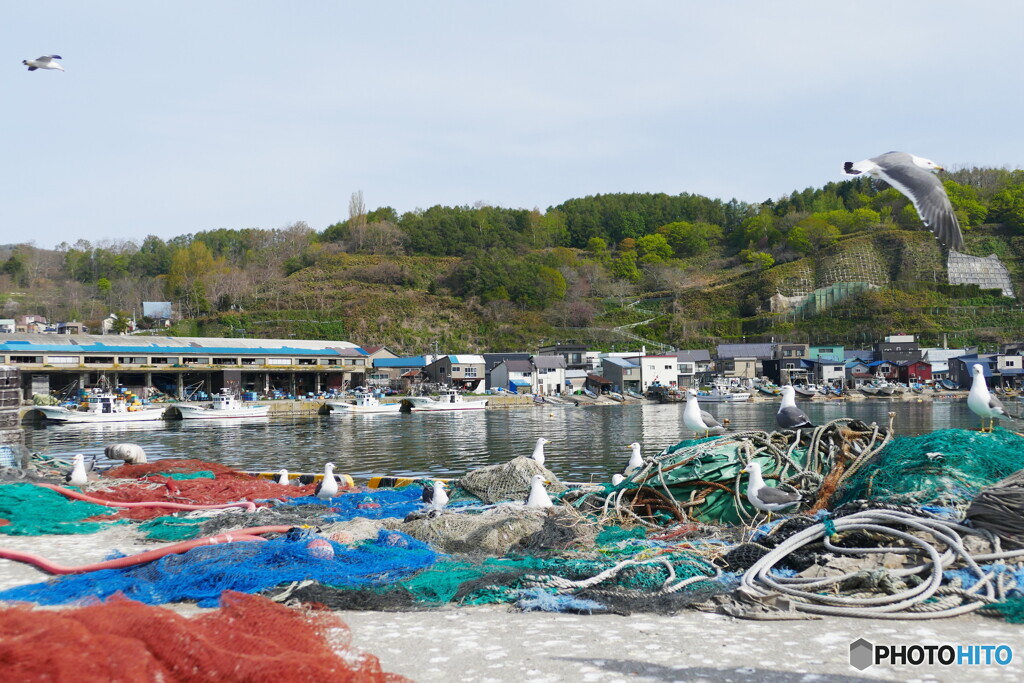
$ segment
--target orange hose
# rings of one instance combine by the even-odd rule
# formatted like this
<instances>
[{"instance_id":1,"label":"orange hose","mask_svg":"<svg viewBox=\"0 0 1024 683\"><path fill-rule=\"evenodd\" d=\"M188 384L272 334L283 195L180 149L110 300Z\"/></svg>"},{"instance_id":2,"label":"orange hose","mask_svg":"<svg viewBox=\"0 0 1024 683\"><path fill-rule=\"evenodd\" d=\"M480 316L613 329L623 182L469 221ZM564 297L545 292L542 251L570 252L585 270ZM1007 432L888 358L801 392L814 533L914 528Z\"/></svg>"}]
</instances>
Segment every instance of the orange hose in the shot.
<instances>
[{"instance_id":1,"label":"orange hose","mask_svg":"<svg viewBox=\"0 0 1024 683\"><path fill-rule=\"evenodd\" d=\"M126 508L139 508L154 507L184 510L202 510L223 509L239 507L243 507L249 512L253 512L257 509L255 503L248 501L214 505L188 504L156 501L134 502L119 502L105 501L74 490L47 483L38 483L35 485L53 490L69 498L109 507Z\"/></svg>"},{"instance_id":2,"label":"orange hose","mask_svg":"<svg viewBox=\"0 0 1024 683\"><path fill-rule=\"evenodd\" d=\"M178 543L133 555L91 564L72 567L60 565L36 554L0 548L0 559L9 559L30 564L49 574L62 575L83 573L105 569L123 568L147 563L171 554L179 554L200 546L234 542L266 541L260 535L270 533L285 533L294 527L287 525L278 525L247 528L228 533Z\"/></svg>"}]
</instances>

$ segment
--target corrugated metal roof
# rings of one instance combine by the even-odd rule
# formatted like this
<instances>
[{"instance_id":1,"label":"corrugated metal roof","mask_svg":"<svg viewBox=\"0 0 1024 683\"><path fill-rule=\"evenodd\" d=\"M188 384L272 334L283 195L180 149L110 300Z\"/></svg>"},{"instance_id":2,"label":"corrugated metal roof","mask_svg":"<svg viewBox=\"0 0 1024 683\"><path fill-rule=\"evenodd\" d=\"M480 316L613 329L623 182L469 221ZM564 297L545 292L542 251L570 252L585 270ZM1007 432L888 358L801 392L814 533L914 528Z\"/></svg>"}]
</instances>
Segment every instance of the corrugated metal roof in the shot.
<instances>
[{"instance_id":1,"label":"corrugated metal roof","mask_svg":"<svg viewBox=\"0 0 1024 683\"><path fill-rule=\"evenodd\" d=\"M679 361L694 362L709 362L711 359L711 355L709 351L705 349L698 349L696 350L682 350L677 352L677 358Z\"/></svg>"},{"instance_id":2,"label":"corrugated metal roof","mask_svg":"<svg viewBox=\"0 0 1024 683\"><path fill-rule=\"evenodd\" d=\"M747 357L751 357L765 359L771 358L773 354L773 344L769 343L749 343L747 344L721 344L717 346L717 354L720 359L730 359Z\"/></svg>"},{"instance_id":3,"label":"corrugated metal roof","mask_svg":"<svg viewBox=\"0 0 1024 683\"><path fill-rule=\"evenodd\" d=\"M0 343L0 350L19 353L30 352L65 354L160 354L193 355L200 353L208 354L259 355L344 356L351 356L351 353L341 353L335 349L314 349L290 347L230 347L196 346L111 345L97 344L80 345L76 344L37 344L19 341Z\"/></svg>"},{"instance_id":4,"label":"corrugated metal roof","mask_svg":"<svg viewBox=\"0 0 1024 683\"><path fill-rule=\"evenodd\" d=\"M378 358L373 360L373 367L378 368L421 368L426 366L426 360L424 356L418 356L414 357L384 358Z\"/></svg>"},{"instance_id":5,"label":"corrugated metal roof","mask_svg":"<svg viewBox=\"0 0 1024 683\"><path fill-rule=\"evenodd\" d=\"M532 359L533 364L539 369L551 369L566 368L566 359L562 356L534 356Z\"/></svg>"},{"instance_id":6,"label":"corrugated metal roof","mask_svg":"<svg viewBox=\"0 0 1024 683\"><path fill-rule=\"evenodd\" d=\"M465 354L455 355L449 354L448 357L451 363L466 364L485 364L484 356L480 355Z\"/></svg>"},{"instance_id":7,"label":"corrugated metal roof","mask_svg":"<svg viewBox=\"0 0 1024 683\"><path fill-rule=\"evenodd\" d=\"M534 369L533 364L528 360L505 360L504 364L508 372L528 373L532 373Z\"/></svg>"},{"instance_id":8,"label":"corrugated metal roof","mask_svg":"<svg viewBox=\"0 0 1024 683\"><path fill-rule=\"evenodd\" d=\"M610 363L613 365L624 368L636 368L641 367L636 363L632 362L631 360L620 358L605 358L601 360L604 363Z\"/></svg>"},{"instance_id":9,"label":"corrugated metal roof","mask_svg":"<svg viewBox=\"0 0 1024 683\"><path fill-rule=\"evenodd\" d=\"M329 349L358 349L357 345L345 341L327 340L180 337L164 336L134 335L121 336L77 334L64 335L29 333L4 334L3 344L15 342L60 347L70 351L67 347L97 345L126 348L144 349L148 352L170 352L183 347L193 352L197 349L203 349L209 352L248 353L258 353L268 349L322 350Z\"/></svg>"}]
</instances>

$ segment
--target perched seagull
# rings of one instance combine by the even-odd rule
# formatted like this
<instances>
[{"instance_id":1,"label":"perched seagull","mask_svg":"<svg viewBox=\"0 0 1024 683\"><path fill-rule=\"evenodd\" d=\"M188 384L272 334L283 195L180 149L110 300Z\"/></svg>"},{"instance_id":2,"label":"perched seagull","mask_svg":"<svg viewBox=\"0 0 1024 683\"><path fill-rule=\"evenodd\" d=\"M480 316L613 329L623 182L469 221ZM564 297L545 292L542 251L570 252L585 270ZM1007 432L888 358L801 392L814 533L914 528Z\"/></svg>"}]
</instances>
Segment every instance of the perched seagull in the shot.
<instances>
[{"instance_id":1,"label":"perched seagull","mask_svg":"<svg viewBox=\"0 0 1024 683\"><path fill-rule=\"evenodd\" d=\"M28 66L28 71L33 71L38 69L53 70L58 70L65 71L60 63L56 61L63 58L58 55L48 55L39 57L33 60L23 60L22 64Z\"/></svg>"},{"instance_id":2,"label":"perched seagull","mask_svg":"<svg viewBox=\"0 0 1024 683\"><path fill-rule=\"evenodd\" d=\"M525 504L529 508L544 508L553 507L553 503L545 488L546 482L543 475L537 474L532 477L531 484L531 489Z\"/></svg>"},{"instance_id":3,"label":"perched seagull","mask_svg":"<svg viewBox=\"0 0 1024 683\"><path fill-rule=\"evenodd\" d=\"M339 490L338 483L333 474L335 465L329 462L325 464L323 478L316 488L314 494L321 499L327 500L337 496Z\"/></svg>"},{"instance_id":4,"label":"perched seagull","mask_svg":"<svg viewBox=\"0 0 1024 683\"><path fill-rule=\"evenodd\" d=\"M791 430L795 430L814 427L805 413L796 406L795 399L795 390L790 384L782 387L781 391L782 397L782 402L777 414L777 423L782 429Z\"/></svg>"},{"instance_id":5,"label":"perched seagull","mask_svg":"<svg viewBox=\"0 0 1024 683\"><path fill-rule=\"evenodd\" d=\"M444 489L444 483L435 479L432 486L424 486L421 500L430 507L437 509L443 508L449 501L449 497Z\"/></svg>"},{"instance_id":6,"label":"perched seagull","mask_svg":"<svg viewBox=\"0 0 1024 683\"><path fill-rule=\"evenodd\" d=\"M629 476L643 468L644 464L641 449L641 444L638 442L634 442L627 447L632 451L627 464L622 472L622 476Z\"/></svg>"},{"instance_id":7,"label":"perched seagull","mask_svg":"<svg viewBox=\"0 0 1024 683\"><path fill-rule=\"evenodd\" d=\"M932 172L944 170L933 161L903 152L889 152L879 156L856 162L845 162L844 169L847 174L854 175L864 173L881 179L896 189L910 200L925 226L934 233L939 241L950 250L962 251L964 246L962 234L956 217L941 180Z\"/></svg>"},{"instance_id":8,"label":"perched seagull","mask_svg":"<svg viewBox=\"0 0 1024 683\"><path fill-rule=\"evenodd\" d=\"M617 473L612 476L611 484L614 486L619 486L625 479L623 475Z\"/></svg>"},{"instance_id":9,"label":"perched seagull","mask_svg":"<svg viewBox=\"0 0 1024 683\"><path fill-rule=\"evenodd\" d=\"M64 478L68 483L74 486L82 486L86 484L88 480L84 464L84 455L80 453L73 456L73 464L72 471Z\"/></svg>"},{"instance_id":10,"label":"perched seagull","mask_svg":"<svg viewBox=\"0 0 1024 683\"><path fill-rule=\"evenodd\" d=\"M543 465L545 461L544 446L552 441L542 437L537 439L535 447L530 457L535 460L538 464Z\"/></svg>"},{"instance_id":11,"label":"perched seagull","mask_svg":"<svg viewBox=\"0 0 1024 683\"><path fill-rule=\"evenodd\" d=\"M747 497L751 504L757 509L768 513L768 519L771 520L771 513L798 504L801 500L801 496L797 493L769 487L765 483L762 477L760 463L750 461L740 473L749 473L749 481L747 491Z\"/></svg>"},{"instance_id":12,"label":"perched seagull","mask_svg":"<svg viewBox=\"0 0 1024 683\"><path fill-rule=\"evenodd\" d=\"M1019 417L1008 413L999 399L988 391L982 365L974 364L972 368L973 375L971 388L968 395L967 402L969 409L981 418L981 432L991 432L993 428L993 419L998 418L1018 419ZM988 430L985 429L985 418L989 419Z\"/></svg>"},{"instance_id":13,"label":"perched seagull","mask_svg":"<svg viewBox=\"0 0 1024 683\"><path fill-rule=\"evenodd\" d=\"M281 485L290 485L289 477L287 469L279 469L279 475L276 482Z\"/></svg>"},{"instance_id":14,"label":"perched seagull","mask_svg":"<svg viewBox=\"0 0 1024 683\"><path fill-rule=\"evenodd\" d=\"M711 435L712 431L716 434L723 434L727 429L720 423L708 412L700 409L697 397L697 392L693 389L687 389L687 398L684 409L683 420L685 426L696 433L704 432L706 437Z\"/></svg>"}]
</instances>

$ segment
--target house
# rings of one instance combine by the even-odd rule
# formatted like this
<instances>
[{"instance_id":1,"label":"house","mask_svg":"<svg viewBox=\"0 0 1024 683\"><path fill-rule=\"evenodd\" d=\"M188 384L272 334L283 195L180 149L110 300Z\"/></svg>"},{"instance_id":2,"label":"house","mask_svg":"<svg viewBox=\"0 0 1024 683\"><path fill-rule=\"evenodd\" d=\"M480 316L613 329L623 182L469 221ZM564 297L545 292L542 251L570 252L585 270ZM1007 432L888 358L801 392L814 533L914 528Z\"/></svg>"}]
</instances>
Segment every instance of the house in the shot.
<instances>
[{"instance_id":1,"label":"house","mask_svg":"<svg viewBox=\"0 0 1024 683\"><path fill-rule=\"evenodd\" d=\"M582 389L586 386L588 372L584 370L565 369L565 383L567 388L570 393L574 393Z\"/></svg>"},{"instance_id":2,"label":"house","mask_svg":"<svg viewBox=\"0 0 1024 683\"><path fill-rule=\"evenodd\" d=\"M790 357L769 359L761 361L762 375L775 383L781 385L791 384L796 385L806 384L813 381L811 377L813 365L801 357Z\"/></svg>"},{"instance_id":3,"label":"house","mask_svg":"<svg viewBox=\"0 0 1024 683\"><path fill-rule=\"evenodd\" d=\"M173 309L172 302L142 302L142 309L143 317L153 320L158 326L167 327L171 325L173 314Z\"/></svg>"},{"instance_id":4,"label":"house","mask_svg":"<svg viewBox=\"0 0 1024 683\"><path fill-rule=\"evenodd\" d=\"M0 333L9 334L15 334L17 331L17 325L15 319L0 319Z\"/></svg>"},{"instance_id":5,"label":"house","mask_svg":"<svg viewBox=\"0 0 1024 683\"><path fill-rule=\"evenodd\" d=\"M843 386L846 380L845 363L842 361L830 356L827 356L814 359L806 359L802 361L809 369L809 378L811 382L820 385Z\"/></svg>"},{"instance_id":6,"label":"house","mask_svg":"<svg viewBox=\"0 0 1024 683\"><path fill-rule=\"evenodd\" d=\"M367 374L366 382L368 386L383 387L387 386L398 391L407 391L411 385L423 380L421 373L432 357L422 355L410 357L380 357L372 359L372 370Z\"/></svg>"},{"instance_id":7,"label":"house","mask_svg":"<svg viewBox=\"0 0 1024 683\"><path fill-rule=\"evenodd\" d=\"M57 325L57 334L65 335L82 334L88 334L88 329L85 324L75 321L69 322L59 322Z\"/></svg>"},{"instance_id":8,"label":"house","mask_svg":"<svg viewBox=\"0 0 1024 683\"><path fill-rule=\"evenodd\" d=\"M845 360L845 347L841 345L836 345L820 346L817 345L808 347L807 358L811 360L816 360L820 358L835 360L842 362Z\"/></svg>"},{"instance_id":9,"label":"house","mask_svg":"<svg viewBox=\"0 0 1024 683\"><path fill-rule=\"evenodd\" d=\"M543 346L538 349L537 356L542 356L558 355L563 357L566 363L565 369L588 369L587 354L587 348L585 345L576 343L557 343L555 344Z\"/></svg>"},{"instance_id":10,"label":"house","mask_svg":"<svg viewBox=\"0 0 1024 683\"><path fill-rule=\"evenodd\" d=\"M677 352L677 373L676 384L681 388L697 387L698 383L698 378L710 372L712 364L710 352L704 348L700 350L683 350Z\"/></svg>"},{"instance_id":11,"label":"house","mask_svg":"<svg viewBox=\"0 0 1024 683\"><path fill-rule=\"evenodd\" d=\"M424 368L428 381L470 391L474 391L483 384L485 375L485 362L482 355L470 354L463 354L457 355L452 354L441 356Z\"/></svg>"},{"instance_id":12,"label":"house","mask_svg":"<svg viewBox=\"0 0 1024 683\"><path fill-rule=\"evenodd\" d=\"M956 357L949 359L949 379L958 385L962 389L970 388L973 378L973 365L978 364L982 366L984 375L990 387L995 387L997 358L993 355L983 355L974 353Z\"/></svg>"},{"instance_id":13,"label":"house","mask_svg":"<svg viewBox=\"0 0 1024 683\"><path fill-rule=\"evenodd\" d=\"M584 388L598 395L612 391L614 387L614 383L610 380L598 375L591 373L587 373Z\"/></svg>"},{"instance_id":14,"label":"house","mask_svg":"<svg viewBox=\"0 0 1024 683\"><path fill-rule=\"evenodd\" d=\"M522 360L513 359L502 361L490 371L491 389L503 389L515 393L533 393L535 367L529 360Z\"/></svg>"},{"instance_id":15,"label":"house","mask_svg":"<svg viewBox=\"0 0 1024 683\"><path fill-rule=\"evenodd\" d=\"M739 344L721 344L717 346L716 352L715 371L726 378L741 378L752 379L764 375L763 361L772 359L774 355L774 343L741 343Z\"/></svg>"},{"instance_id":16,"label":"house","mask_svg":"<svg viewBox=\"0 0 1024 683\"><path fill-rule=\"evenodd\" d=\"M890 382L899 382L899 362L888 360L876 360L867 364L869 369L875 379L883 379Z\"/></svg>"},{"instance_id":17,"label":"house","mask_svg":"<svg viewBox=\"0 0 1024 683\"><path fill-rule=\"evenodd\" d=\"M523 352L511 352L507 353L483 353L485 364L485 388L500 388L507 389L506 384L495 384L491 376L493 369L503 362L509 360L530 360L530 354Z\"/></svg>"},{"instance_id":18,"label":"house","mask_svg":"<svg viewBox=\"0 0 1024 683\"><path fill-rule=\"evenodd\" d=\"M845 362L845 372L846 386L854 388L861 384L869 382L874 379L874 375L868 365L869 361L857 359L852 359Z\"/></svg>"},{"instance_id":19,"label":"house","mask_svg":"<svg viewBox=\"0 0 1024 683\"><path fill-rule=\"evenodd\" d=\"M931 379L940 380L949 378L949 359L959 356L977 354L977 347L956 349L940 348L922 348L922 360L930 364Z\"/></svg>"},{"instance_id":20,"label":"house","mask_svg":"<svg viewBox=\"0 0 1024 683\"><path fill-rule=\"evenodd\" d=\"M808 358L809 347L807 344L785 343L777 343L774 348L773 353L773 358L778 359L797 359Z\"/></svg>"},{"instance_id":21,"label":"house","mask_svg":"<svg viewBox=\"0 0 1024 683\"><path fill-rule=\"evenodd\" d=\"M898 380L901 382L907 384L923 383L932 379L931 365L927 361L921 360L908 362L897 362Z\"/></svg>"},{"instance_id":22,"label":"house","mask_svg":"<svg viewBox=\"0 0 1024 683\"><path fill-rule=\"evenodd\" d=\"M678 384L679 367L678 354L674 353L670 355L657 355L645 356L639 359L641 367L641 393L645 393L650 385L655 383L664 386L672 386Z\"/></svg>"},{"instance_id":23,"label":"house","mask_svg":"<svg viewBox=\"0 0 1024 683\"><path fill-rule=\"evenodd\" d=\"M919 343L915 339L914 335L891 335L886 337L884 341L874 344L874 348L877 358L881 359L899 361L915 361L923 358Z\"/></svg>"},{"instance_id":24,"label":"house","mask_svg":"<svg viewBox=\"0 0 1024 683\"><path fill-rule=\"evenodd\" d=\"M566 362L564 357L560 355L544 356L536 355L531 360L535 370L535 383L536 393L543 395L561 394L565 389L565 378Z\"/></svg>"},{"instance_id":25,"label":"house","mask_svg":"<svg viewBox=\"0 0 1024 683\"><path fill-rule=\"evenodd\" d=\"M631 390L640 393L642 384L642 370L637 358L605 357L602 361L602 373L605 379L612 383L615 391Z\"/></svg>"},{"instance_id":26,"label":"house","mask_svg":"<svg viewBox=\"0 0 1024 683\"><path fill-rule=\"evenodd\" d=\"M46 333L48 325L45 317L38 315L23 315L16 318L17 324L16 329L18 333L33 334L37 334Z\"/></svg>"}]
</instances>

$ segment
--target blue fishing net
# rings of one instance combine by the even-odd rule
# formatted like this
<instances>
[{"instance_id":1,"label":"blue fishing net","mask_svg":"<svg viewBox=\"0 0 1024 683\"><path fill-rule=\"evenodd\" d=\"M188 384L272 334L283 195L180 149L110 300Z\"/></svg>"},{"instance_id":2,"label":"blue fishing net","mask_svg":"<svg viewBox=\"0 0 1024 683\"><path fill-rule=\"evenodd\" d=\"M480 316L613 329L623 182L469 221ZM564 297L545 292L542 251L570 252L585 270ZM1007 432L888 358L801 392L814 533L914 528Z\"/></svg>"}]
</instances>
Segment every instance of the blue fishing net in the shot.
<instances>
[{"instance_id":1,"label":"blue fishing net","mask_svg":"<svg viewBox=\"0 0 1024 683\"><path fill-rule=\"evenodd\" d=\"M328 516L323 520L328 523L345 521L358 517L372 519L403 518L410 513L422 508L422 488L417 486L407 486L396 489L374 489L363 492L344 492L335 497L325 501L315 496L293 497L281 505L328 505Z\"/></svg>"},{"instance_id":2,"label":"blue fishing net","mask_svg":"<svg viewBox=\"0 0 1024 683\"><path fill-rule=\"evenodd\" d=\"M243 542L199 547L181 555L170 555L148 564L122 569L105 570L58 578L47 582L18 587L0 592L0 600L25 601L46 605L66 604L94 598L105 599L119 592L132 599L149 604L195 601L202 607L215 607L224 590L254 593L293 581L312 580L333 586L351 588L377 586L402 580L434 563L438 556L429 546L400 532L381 530L376 538L353 547L335 543L309 533L296 530L281 538L264 542Z\"/></svg>"}]
</instances>

